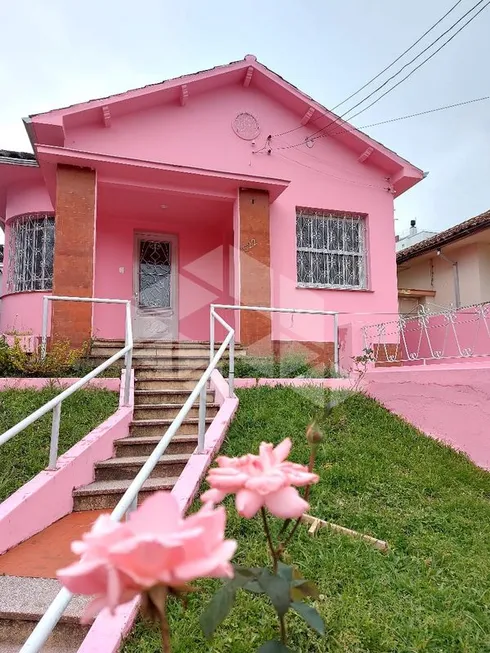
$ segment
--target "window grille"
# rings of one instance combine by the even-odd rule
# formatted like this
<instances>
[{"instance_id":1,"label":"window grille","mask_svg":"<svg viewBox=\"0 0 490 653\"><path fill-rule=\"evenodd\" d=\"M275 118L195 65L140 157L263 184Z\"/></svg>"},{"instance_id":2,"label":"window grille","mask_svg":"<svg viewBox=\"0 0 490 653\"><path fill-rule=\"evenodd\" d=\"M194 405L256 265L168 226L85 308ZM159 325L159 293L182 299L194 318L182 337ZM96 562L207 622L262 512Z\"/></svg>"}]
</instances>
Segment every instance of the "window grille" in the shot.
<instances>
[{"instance_id":1,"label":"window grille","mask_svg":"<svg viewBox=\"0 0 490 653\"><path fill-rule=\"evenodd\" d=\"M54 216L36 214L32 215L19 217L10 223L9 238L7 292L17 292L52 289L53 273L54 243L55 239Z\"/></svg>"},{"instance_id":2,"label":"window grille","mask_svg":"<svg viewBox=\"0 0 490 653\"><path fill-rule=\"evenodd\" d=\"M296 224L297 246L297 284L302 287L362 289L367 288L366 258L365 218L361 216L338 215L328 212L301 209L297 211Z\"/></svg>"}]
</instances>

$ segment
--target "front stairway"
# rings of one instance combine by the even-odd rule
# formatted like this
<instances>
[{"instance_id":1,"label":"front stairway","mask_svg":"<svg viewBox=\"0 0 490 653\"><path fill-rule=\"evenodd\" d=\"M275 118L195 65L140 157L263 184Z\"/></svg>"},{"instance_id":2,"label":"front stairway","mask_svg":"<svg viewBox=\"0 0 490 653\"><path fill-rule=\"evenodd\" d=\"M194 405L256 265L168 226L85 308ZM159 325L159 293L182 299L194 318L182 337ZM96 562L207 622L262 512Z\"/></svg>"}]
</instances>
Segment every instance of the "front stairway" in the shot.
<instances>
[{"instance_id":1,"label":"front stairway","mask_svg":"<svg viewBox=\"0 0 490 653\"><path fill-rule=\"evenodd\" d=\"M117 503L171 424L209 363L209 343L179 343L146 342L134 344L133 365L135 373L135 408L128 436L115 442L113 457L95 464L93 483L73 491L73 512L0 557L0 653L13 653L18 650L59 589L59 585L55 578L57 569L70 563L74 557L70 550L70 542L88 530L101 511L110 511ZM140 492L139 502L156 490L171 490L197 445L198 419L198 403L196 402ZM79 596L72 603L43 650L55 653L75 653L88 630L78 624L86 599ZM92 353L95 360L105 360L123 346L122 342L101 342L95 342ZM213 392L207 391L206 424L210 423L218 411Z\"/></svg>"},{"instance_id":2,"label":"front stairway","mask_svg":"<svg viewBox=\"0 0 490 653\"><path fill-rule=\"evenodd\" d=\"M130 426L129 436L115 443L114 457L96 465L94 482L74 492L74 511L108 509L115 506L128 486L171 424L209 363L209 344L199 343L144 342L135 344L133 356L133 366L135 374L135 399L134 418ZM197 446L198 418L198 403L196 402L149 478L144 485L139 496L140 501L155 490L171 490L191 454ZM97 342L91 353L99 359L106 359L123 344ZM212 392L207 392L206 422L208 426L218 411Z\"/></svg>"}]
</instances>

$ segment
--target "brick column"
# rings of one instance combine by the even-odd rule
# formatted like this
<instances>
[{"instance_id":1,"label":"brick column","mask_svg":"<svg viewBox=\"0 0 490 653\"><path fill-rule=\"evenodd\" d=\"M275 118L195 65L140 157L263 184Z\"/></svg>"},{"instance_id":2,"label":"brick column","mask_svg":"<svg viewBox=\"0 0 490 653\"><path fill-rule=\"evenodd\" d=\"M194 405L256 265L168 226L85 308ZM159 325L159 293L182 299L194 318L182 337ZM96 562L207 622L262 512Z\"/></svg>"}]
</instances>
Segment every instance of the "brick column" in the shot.
<instances>
[{"instance_id":1,"label":"brick column","mask_svg":"<svg viewBox=\"0 0 490 653\"><path fill-rule=\"evenodd\" d=\"M240 273L240 305L270 306L271 300L269 201L269 195L267 191L247 189L240 189L239 198L239 209L240 217L239 221ZM271 343L271 323L270 314L248 311L240 311L240 337L241 343L257 354L272 354Z\"/></svg>"},{"instance_id":2,"label":"brick column","mask_svg":"<svg viewBox=\"0 0 490 653\"><path fill-rule=\"evenodd\" d=\"M66 166L58 166L57 171L54 268L53 279L53 295L92 297L94 282L94 257L96 206L96 171ZM69 340L73 347L77 347L89 340L92 334L92 303L53 302L52 325L52 340Z\"/></svg>"}]
</instances>

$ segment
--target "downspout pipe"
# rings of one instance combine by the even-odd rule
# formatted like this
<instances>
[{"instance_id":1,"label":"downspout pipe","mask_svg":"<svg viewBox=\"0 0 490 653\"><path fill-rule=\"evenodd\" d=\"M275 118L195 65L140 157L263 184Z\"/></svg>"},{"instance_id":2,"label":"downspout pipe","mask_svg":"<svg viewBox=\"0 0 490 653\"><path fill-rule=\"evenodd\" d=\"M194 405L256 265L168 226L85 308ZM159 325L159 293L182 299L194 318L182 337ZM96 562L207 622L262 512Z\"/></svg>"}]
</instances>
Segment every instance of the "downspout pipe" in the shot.
<instances>
[{"instance_id":1,"label":"downspout pipe","mask_svg":"<svg viewBox=\"0 0 490 653\"><path fill-rule=\"evenodd\" d=\"M441 249L437 249L437 256L444 260L448 263L452 265L453 269L453 279L454 287L455 305L457 309L461 306L460 293L459 270L457 261L453 261L443 254Z\"/></svg>"}]
</instances>

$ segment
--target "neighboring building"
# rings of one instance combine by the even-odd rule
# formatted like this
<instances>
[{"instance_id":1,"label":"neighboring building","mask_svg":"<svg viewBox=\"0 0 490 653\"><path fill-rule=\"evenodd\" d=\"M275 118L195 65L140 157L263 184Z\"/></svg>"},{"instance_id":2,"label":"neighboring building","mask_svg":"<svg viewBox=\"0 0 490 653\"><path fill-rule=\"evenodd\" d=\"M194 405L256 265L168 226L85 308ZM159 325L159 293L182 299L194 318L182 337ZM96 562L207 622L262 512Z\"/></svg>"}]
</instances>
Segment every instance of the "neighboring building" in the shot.
<instances>
[{"instance_id":1,"label":"neighboring building","mask_svg":"<svg viewBox=\"0 0 490 653\"><path fill-rule=\"evenodd\" d=\"M396 237L396 251L398 252L409 247L434 236L438 233L434 232L425 230L418 230L416 226L416 221L412 220L409 232Z\"/></svg>"},{"instance_id":2,"label":"neighboring building","mask_svg":"<svg viewBox=\"0 0 490 653\"><path fill-rule=\"evenodd\" d=\"M209 303L231 303L326 310L360 314L379 321L378 313L397 312L397 300L393 200L423 178L423 172L359 130L334 130L330 136L314 139L318 131L330 125L335 116L248 54L244 60L109 97L33 116L25 121L36 156L11 154L0 158L0 219L6 222L4 291L0 333L14 324L37 335L41 332L42 294L132 299L136 338L209 340ZM229 313L242 344L303 342L322 343L333 341L332 320L304 315L276 315L272 321L261 313L243 312L239 320ZM52 334L79 343L91 337L114 339L123 337L124 316L117 306L57 303L52 312ZM343 314L341 324L353 319Z\"/></svg>"},{"instance_id":3,"label":"neighboring building","mask_svg":"<svg viewBox=\"0 0 490 653\"><path fill-rule=\"evenodd\" d=\"M459 307L490 301L490 210L397 253L398 277L398 289L401 313L415 312L420 305L442 307Z\"/></svg>"}]
</instances>

